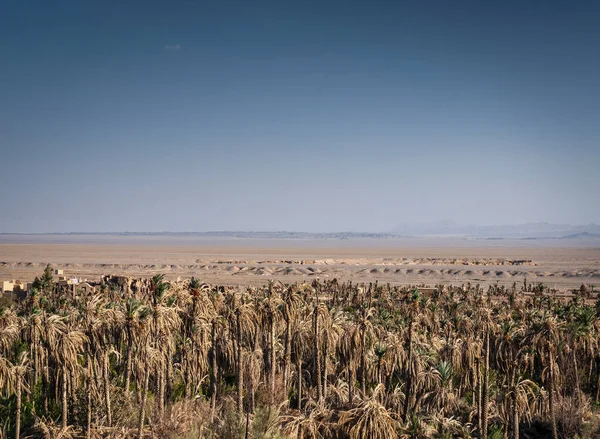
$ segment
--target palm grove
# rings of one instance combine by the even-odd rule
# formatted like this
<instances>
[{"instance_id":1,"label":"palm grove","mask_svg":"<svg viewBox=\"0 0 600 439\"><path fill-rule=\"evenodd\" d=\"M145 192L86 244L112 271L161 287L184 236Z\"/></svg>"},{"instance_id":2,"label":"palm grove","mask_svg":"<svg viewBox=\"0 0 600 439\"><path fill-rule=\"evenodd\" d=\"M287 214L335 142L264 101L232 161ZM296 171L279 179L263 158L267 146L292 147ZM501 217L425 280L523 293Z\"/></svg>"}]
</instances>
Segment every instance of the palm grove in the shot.
<instances>
[{"instance_id":1,"label":"palm grove","mask_svg":"<svg viewBox=\"0 0 600 439\"><path fill-rule=\"evenodd\" d=\"M264 287L244 289L203 284L196 279L167 283L162 275L121 284L105 281L96 294L56 286L49 266L23 301L0 308L0 368L2 437L91 438L441 438L598 437L597 406L600 397L599 306L591 302L585 289L563 303L540 291L535 297L523 297L522 286L481 288L476 285L438 288L426 296L414 288L326 280L289 285L270 281Z\"/></svg>"}]
</instances>

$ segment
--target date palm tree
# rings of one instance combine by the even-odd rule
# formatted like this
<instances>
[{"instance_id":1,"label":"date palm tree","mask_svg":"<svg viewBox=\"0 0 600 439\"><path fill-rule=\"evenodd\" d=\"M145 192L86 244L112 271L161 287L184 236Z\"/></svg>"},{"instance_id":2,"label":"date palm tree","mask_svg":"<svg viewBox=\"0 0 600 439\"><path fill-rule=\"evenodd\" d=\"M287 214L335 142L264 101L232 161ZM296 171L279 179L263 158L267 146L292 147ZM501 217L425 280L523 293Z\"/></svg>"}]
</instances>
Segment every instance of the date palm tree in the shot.
<instances>
[{"instance_id":1,"label":"date palm tree","mask_svg":"<svg viewBox=\"0 0 600 439\"><path fill-rule=\"evenodd\" d=\"M556 392L555 383L557 372L556 356L564 323L558 320L556 316L543 312L534 323L533 332L531 336L532 342L540 354L544 356L541 360L546 364L546 380L548 387L548 400L553 439L558 439L557 423L556 418Z\"/></svg>"},{"instance_id":2,"label":"date palm tree","mask_svg":"<svg viewBox=\"0 0 600 439\"><path fill-rule=\"evenodd\" d=\"M239 414L243 415L244 370L244 346L245 342L254 338L256 317L252 303L242 303L243 297L234 296L233 301L237 304L231 317L233 321L234 327L236 351L237 397L237 409Z\"/></svg>"},{"instance_id":3,"label":"date palm tree","mask_svg":"<svg viewBox=\"0 0 600 439\"><path fill-rule=\"evenodd\" d=\"M282 302L278 292L282 286L270 280L265 293L265 297L260 301L258 313L260 324L267 338L267 356L265 356L265 370L268 370L269 398L271 404L273 404L275 396L276 364L276 329L282 317L279 306Z\"/></svg>"},{"instance_id":4,"label":"date palm tree","mask_svg":"<svg viewBox=\"0 0 600 439\"><path fill-rule=\"evenodd\" d=\"M283 387L285 398L288 398L292 363L291 365L291 358L292 350L291 346L292 342L292 329L299 314L301 308L303 304L303 300L298 289L294 286L288 286L282 294L282 302L280 305L280 310L285 323L283 371Z\"/></svg>"},{"instance_id":5,"label":"date palm tree","mask_svg":"<svg viewBox=\"0 0 600 439\"><path fill-rule=\"evenodd\" d=\"M414 383L416 379L416 375L414 372L414 354L415 322L417 318L421 296L419 291L415 288L407 297L408 326L408 332L406 341L407 345L406 349L407 355L405 370L406 380L406 386L404 408L402 418L403 422L406 422L409 416L409 408L414 405Z\"/></svg>"},{"instance_id":6,"label":"date palm tree","mask_svg":"<svg viewBox=\"0 0 600 439\"><path fill-rule=\"evenodd\" d=\"M124 330L127 342L126 351L126 362L124 381L124 388L127 395L129 395L133 363L134 348L139 341L141 334L144 329L144 322L150 314L150 309L144 306L140 300L130 297L122 305L122 312L124 315Z\"/></svg>"},{"instance_id":7,"label":"date palm tree","mask_svg":"<svg viewBox=\"0 0 600 439\"><path fill-rule=\"evenodd\" d=\"M347 433L350 439L361 439L366 437L376 439L393 439L398 438L397 428L399 427L398 421L394 419L393 414L388 411L379 401L380 396L384 391L384 385L378 385L375 389L372 396L366 399L356 407L341 413L339 422L342 427Z\"/></svg>"},{"instance_id":8,"label":"date palm tree","mask_svg":"<svg viewBox=\"0 0 600 439\"><path fill-rule=\"evenodd\" d=\"M62 428L66 430L68 423L68 400L67 395L68 377L72 374L76 373L79 366L78 360L80 355L83 355L84 347L87 342L87 338L84 332L76 327L73 322L59 316L56 322L56 330L57 334L54 343L51 347L51 352L59 367L62 386Z\"/></svg>"},{"instance_id":9,"label":"date palm tree","mask_svg":"<svg viewBox=\"0 0 600 439\"><path fill-rule=\"evenodd\" d=\"M0 358L0 384L4 387L6 395L14 394L16 398L15 407L16 405L15 424L15 438L20 438L21 426L22 390L28 391L26 380L26 376L29 369L29 360L27 350L20 353L16 362L13 364L7 361L3 358Z\"/></svg>"}]
</instances>

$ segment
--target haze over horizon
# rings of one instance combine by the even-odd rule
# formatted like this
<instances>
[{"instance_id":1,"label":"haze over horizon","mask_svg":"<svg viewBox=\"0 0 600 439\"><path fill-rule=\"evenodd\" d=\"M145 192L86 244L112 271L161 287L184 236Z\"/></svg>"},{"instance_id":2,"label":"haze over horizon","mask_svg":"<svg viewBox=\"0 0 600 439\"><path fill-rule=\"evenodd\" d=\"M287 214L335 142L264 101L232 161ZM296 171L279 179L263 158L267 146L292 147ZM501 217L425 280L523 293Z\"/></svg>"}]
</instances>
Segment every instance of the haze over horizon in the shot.
<instances>
[{"instance_id":1,"label":"haze over horizon","mask_svg":"<svg viewBox=\"0 0 600 439\"><path fill-rule=\"evenodd\" d=\"M563 224L600 224L600 27L600 3L557 1L360 1L298 2L189 1L39 2L8 0L0 4L0 145L3 167L0 177L0 232L80 232L254 230L388 232L403 223L434 222L448 217L459 224L493 225L544 222Z\"/></svg>"}]
</instances>

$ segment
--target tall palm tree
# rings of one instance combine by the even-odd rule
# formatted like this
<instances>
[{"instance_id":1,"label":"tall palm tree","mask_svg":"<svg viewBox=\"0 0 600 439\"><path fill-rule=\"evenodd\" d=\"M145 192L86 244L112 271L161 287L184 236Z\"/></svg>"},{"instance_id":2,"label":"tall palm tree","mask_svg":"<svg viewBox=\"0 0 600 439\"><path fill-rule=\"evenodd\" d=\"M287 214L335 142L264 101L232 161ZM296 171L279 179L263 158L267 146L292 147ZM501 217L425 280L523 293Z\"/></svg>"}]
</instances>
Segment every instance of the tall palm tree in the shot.
<instances>
[{"instance_id":1,"label":"tall palm tree","mask_svg":"<svg viewBox=\"0 0 600 439\"><path fill-rule=\"evenodd\" d=\"M507 396L512 402L511 422L513 426L513 430L512 439L519 439L520 435L519 427L521 418L525 417L527 421L531 421L534 410L533 406L536 400L539 389L537 385L532 381L519 376L515 380L514 384L509 387Z\"/></svg>"},{"instance_id":2,"label":"tall palm tree","mask_svg":"<svg viewBox=\"0 0 600 439\"><path fill-rule=\"evenodd\" d=\"M59 317L57 321L57 336L54 345L51 347L52 353L58 364L60 369L62 388L62 428L66 430L68 422L68 402L67 395L68 377L79 368L78 357L83 354L84 347L87 341L85 333L76 327L74 323L63 318Z\"/></svg>"},{"instance_id":3,"label":"tall palm tree","mask_svg":"<svg viewBox=\"0 0 600 439\"><path fill-rule=\"evenodd\" d=\"M138 352L138 358L136 359L137 373L141 378L142 396L139 409L137 438L142 439L144 435L144 426L145 422L147 398L149 386L150 371L159 368L164 358L159 350L153 347L148 332L140 339L140 346Z\"/></svg>"},{"instance_id":4,"label":"tall palm tree","mask_svg":"<svg viewBox=\"0 0 600 439\"><path fill-rule=\"evenodd\" d=\"M323 401L323 378L321 345L323 344L322 332L320 329L319 322L321 321L325 327L328 327L330 318L327 306L323 303L318 303L318 297L317 295L312 317L313 335L313 351L314 373L316 383L317 395L317 400L320 405ZM326 363L326 358L322 360ZM328 340L326 336L324 340Z\"/></svg>"},{"instance_id":5,"label":"tall palm tree","mask_svg":"<svg viewBox=\"0 0 600 439\"><path fill-rule=\"evenodd\" d=\"M15 405L16 407L15 422L15 437L16 439L20 438L21 426L22 395L22 391L27 390L26 377L29 367L28 351L24 351L20 353L16 363L13 364L0 357L0 383L3 382L7 394L15 393L16 399Z\"/></svg>"},{"instance_id":6,"label":"tall palm tree","mask_svg":"<svg viewBox=\"0 0 600 439\"><path fill-rule=\"evenodd\" d=\"M367 352L369 348L367 344L370 339L373 332L373 326L371 320L375 312L374 307L370 307L366 308L361 308L358 324L358 329L360 332L360 381L362 394L366 396L367 366Z\"/></svg>"},{"instance_id":7,"label":"tall palm tree","mask_svg":"<svg viewBox=\"0 0 600 439\"><path fill-rule=\"evenodd\" d=\"M133 363L132 362L134 351L134 347L139 340L141 333L143 330L143 323L150 313L150 309L144 306L141 301L131 297L129 298L122 304L124 317L124 327L127 341L126 354L126 362L124 382L124 388L127 395L129 395Z\"/></svg>"},{"instance_id":8,"label":"tall palm tree","mask_svg":"<svg viewBox=\"0 0 600 439\"><path fill-rule=\"evenodd\" d=\"M243 345L245 340L250 340L254 337L256 317L251 303L241 303L241 298L234 297L237 302L232 318L234 318L236 342L236 358L237 390L237 408L239 415L243 414L244 371L243 350Z\"/></svg>"},{"instance_id":9,"label":"tall palm tree","mask_svg":"<svg viewBox=\"0 0 600 439\"><path fill-rule=\"evenodd\" d=\"M556 418L556 392L555 385L557 364L556 363L556 356L559 344L562 328L565 324L558 320L556 316L542 313L532 329L535 331L532 335L532 342L537 348L541 355L546 355L541 361L545 361L547 369L548 398L550 415L550 421L552 428L552 435L553 439L558 439L557 423Z\"/></svg>"},{"instance_id":10,"label":"tall palm tree","mask_svg":"<svg viewBox=\"0 0 600 439\"><path fill-rule=\"evenodd\" d=\"M408 296L407 301L409 325L408 331L407 342L407 361L405 369L406 379L406 392L402 419L405 423L409 416L409 408L413 405L412 401L414 400L414 392L413 388L416 377L413 372L414 354L413 344L414 336L414 327L419 307L419 301L421 297L420 292L415 289Z\"/></svg>"},{"instance_id":11,"label":"tall palm tree","mask_svg":"<svg viewBox=\"0 0 600 439\"><path fill-rule=\"evenodd\" d=\"M180 327L181 321L179 310L171 299L167 297L167 292L171 288L171 284L165 281L163 274L157 274L150 279L149 290L150 296L152 303L152 321L153 347L162 355L161 360L154 363L156 370L156 397L159 417L163 415L164 411L166 388L166 377L168 368L171 363L171 354L173 350L173 338L169 336L174 333L175 329Z\"/></svg>"},{"instance_id":12,"label":"tall palm tree","mask_svg":"<svg viewBox=\"0 0 600 439\"><path fill-rule=\"evenodd\" d=\"M282 296L283 302L280 306L282 315L285 322L284 352L283 365L283 385L285 398L288 398L289 390L291 371L291 358L292 350L291 346L292 342L292 329L298 316L302 303L302 298L299 292L295 286L290 286L284 290Z\"/></svg>"},{"instance_id":13,"label":"tall palm tree","mask_svg":"<svg viewBox=\"0 0 600 439\"><path fill-rule=\"evenodd\" d=\"M485 438L488 432L489 408L489 385L490 363L490 340L493 329L494 323L491 316L491 309L484 307L477 310L477 315L478 325L483 335L483 354L482 358L483 366L482 391L480 412L481 422L481 436Z\"/></svg>"},{"instance_id":14,"label":"tall palm tree","mask_svg":"<svg viewBox=\"0 0 600 439\"><path fill-rule=\"evenodd\" d=\"M348 401L351 405L354 400L354 396L356 380L356 375L357 363L360 356L360 352L361 340L359 327L355 324L351 325L346 324L343 333L340 338L338 346L338 353L341 367L345 370L347 376L348 386Z\"/></svg>"},{"instance_id":15,"label":"tall palm tree","mask_svg":"<svg viewBox=\"0 0 600 439\"><path fill-rule=\"evenodd\" d=\"M296 386L297 408L302 410L303 390L303 370L304 356L306 355L309 344L311 328L307 319L302 318L298 318L295 322L292 332L291 350L296 366Z\"/></svg>"},{"instance_id":16,"label":"tall palm tree","mask_svg":"<svg viewBox=\"0 0 600 439\"><path fill-rule=\"evenodd\" d=\"M269 371L268 379L269 389L269 399L271 404L274 404L275 392L276 362L276 328L281 318L281 314L278 307L281 303L281 300L277 293L279 285L272 281L269 281L266 291L266 296L261 300L258 312L260 323L267 337L267 351L268 355L264 358L267 362L265 369Z\"/></svg>"},{"instance_id":17,"label":"tall palm tree","mask_svg":"<svg viewBox=\"0 0 600 439\"><path fill-rule=\"evenodd\" d=\"M578 357L584 359L585 357L592 359L596 351L598 343L598 338L594 326L594 322L596 318L596 310L590 306L576 306L572 320L568 323L567 328L570 344L571 358L575 383L575 391L578 401L581 401L581 387L579 373ZM590 374L592 368L590 365Z\"/></svg>"}]
</instances>

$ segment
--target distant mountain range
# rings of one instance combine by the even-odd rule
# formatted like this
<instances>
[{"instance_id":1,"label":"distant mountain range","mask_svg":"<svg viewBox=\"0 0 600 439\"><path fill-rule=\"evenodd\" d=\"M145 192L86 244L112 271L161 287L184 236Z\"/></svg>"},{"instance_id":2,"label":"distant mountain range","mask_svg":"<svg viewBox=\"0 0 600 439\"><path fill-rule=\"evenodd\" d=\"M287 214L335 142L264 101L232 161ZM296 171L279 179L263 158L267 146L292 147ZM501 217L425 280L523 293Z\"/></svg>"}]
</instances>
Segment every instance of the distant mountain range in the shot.
<instances>
[{"instance_id":1,"label":"distant mountain range","mask_svg":"<svg viewBox=\"0 0 600 439\"><path fill-rule=\"evenodd\" d=\"M393 229L391 233L403 236L417 236L456 237L490 239L581 239L600 238L600 225L596 224L581 225L553 224L545 222L510 225L482 226L456 224L450 221L437 222L439 223L421 224L403 224Z\"/></svg>"},{"instance_id":2,"label":"distant mountain range","mask_svg":"<svg viewBox=\"0 0 600 439\"><path fill-rule=\"evenodd\" d=\"M382 239L405 238L451 238L474 239L515 239L524 240L547 239L570 239L579 240L600 239L600 225L596 224L581 225L553 224L544 222L513 225L479 226L471 225L462 225L449 221L432 223L412 224L404 223L386 233L352 232L339 232L325 233L276 231L225 231L191 232L80 232L54 233L0 233L5 236L13 235L18 236L36 235L41 236L111 236L134 237L202 237L240 238L269 239Z\"/></svg>"}]
</instances>

